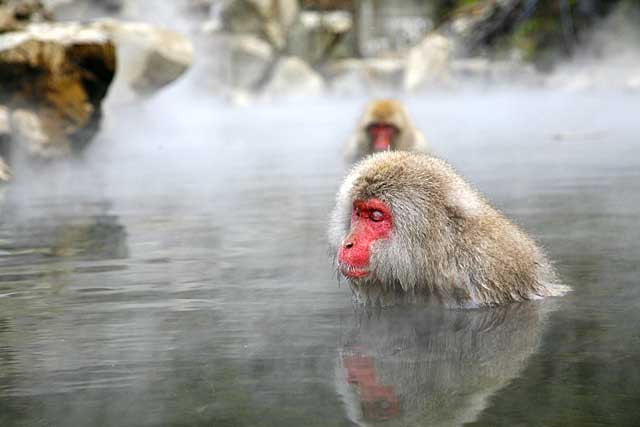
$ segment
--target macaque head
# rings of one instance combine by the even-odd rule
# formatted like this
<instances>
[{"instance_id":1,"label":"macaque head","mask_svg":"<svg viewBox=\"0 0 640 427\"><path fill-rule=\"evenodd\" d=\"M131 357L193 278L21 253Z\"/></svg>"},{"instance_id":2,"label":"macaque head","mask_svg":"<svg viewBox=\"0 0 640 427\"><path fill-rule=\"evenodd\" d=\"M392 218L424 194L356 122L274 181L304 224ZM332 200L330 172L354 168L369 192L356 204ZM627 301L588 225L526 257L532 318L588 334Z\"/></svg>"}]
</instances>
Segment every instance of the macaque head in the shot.
<instances>
[{"instance_id":1,"label":"macaque head","mask_svg":"<svg viewBox=\"0 0 640 427\"><path fill-rule=\"evenodd\" d=\"M390 295L397 292L405 294L419 286L427 286L449 280L458 273L442 273L454 264L459 250L459 231L483 210L483 204L445 162L426 155L400 151L371 154L357 164L345 180L338 193L329 235L336 259L338 271L359 291L363 290L368 297L378 292L382 295Z\"/></svg>"},{"instance_id":2,"label":"macaque head","mask_svg":"<svg viewBox=\"0 0 640 427\"><path fill-rule=\"evenodd\" d=\"M371 198L364 200L354 200L351 218L350 231L343 240L338 253L338 261L342 274L350 278L360 278L368 276L371 256L371 247L377 242L388 238L393 227L393 215L388 205L376 198Z\"/></svg>"},{"instance_id":3,"label":"macaque head","mask_svg":"<svg viewBox=\"0 0 640 427\"><path fill-rule=\"evenodd\" d=\"M361 130L365 135L365 139L369 146L369 152L378 152L398 149L398 143L402 133L407 131L410 127L408 115L400 101L384 99L371 102L366 109L361 122Z\"/></svg>"},{"instance_id":4,"label":"macaque head","mask_svg":"<svg viewBox=\"0 0 640 427\"><path fill-rule=\"evenodd\" d=\"M341 187L337 197L337 203L332 215L330 238L336 258L338 271L353 284L358 286L377 287L399 286L406 289L412 287L417 281L416 277L426 270L421 262L428 258L422 253L428 244L435 241L423 237L432 227L427 218L437 222L444 214L436 203L430 204L426 198L430 198L429 191L425 192L425 176L415 175L414 163L421 163L424 156L397 151L386 153L378 153L368 157L356 165Z\"/></svg>"}]
</instances>

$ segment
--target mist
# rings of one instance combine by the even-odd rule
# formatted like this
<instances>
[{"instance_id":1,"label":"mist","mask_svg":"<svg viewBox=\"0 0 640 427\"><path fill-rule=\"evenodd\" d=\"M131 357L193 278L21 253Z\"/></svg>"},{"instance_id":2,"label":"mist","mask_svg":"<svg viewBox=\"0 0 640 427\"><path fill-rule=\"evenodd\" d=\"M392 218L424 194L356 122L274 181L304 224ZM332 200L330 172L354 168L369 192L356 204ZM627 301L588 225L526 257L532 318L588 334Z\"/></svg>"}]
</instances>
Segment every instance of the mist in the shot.
<instances>
[{"instance_id":1,"label":"mist","mask_svg":"<svg viewBox=\"0 0 640 427\"><path fill-rule=\"evenodd\" d=\"M362 391L348 382L350 357L368 357L379 387L391 387L401 409L388 425L456 425L466 423L494 425L606 422L621 424L637 418L638 313L637 259L640 249L637 227L640 147L638 143L640 100L635 82L640 65L632 18L613 13L595 27L574 54L524 82L470 79L411 92L400 90L306 93L229 96L212 75L229 56L213 50L202 25L208 17L196 17L182 5L144 1L120 12L126 18L161 25L188 35L195 48L195 61L185 74L149 96L124 101L106 96L100 130L81 153L64 159L37 161L19 155L12 157L13 182L0 188L0 425L31 425L43 422L59 425L376 425L379 421L367 417ZM491 310L361 310L353 307L348 284L339 282L327 249L326 227L338 187L351 166L344 160L344 147L368 100L384 95L401 100L435 152L547 250L564 282L575 290L564 298ZM89 8L84 16L71 7L61 19L95 18L108 12Z\"/></svg>"}]
</instances>

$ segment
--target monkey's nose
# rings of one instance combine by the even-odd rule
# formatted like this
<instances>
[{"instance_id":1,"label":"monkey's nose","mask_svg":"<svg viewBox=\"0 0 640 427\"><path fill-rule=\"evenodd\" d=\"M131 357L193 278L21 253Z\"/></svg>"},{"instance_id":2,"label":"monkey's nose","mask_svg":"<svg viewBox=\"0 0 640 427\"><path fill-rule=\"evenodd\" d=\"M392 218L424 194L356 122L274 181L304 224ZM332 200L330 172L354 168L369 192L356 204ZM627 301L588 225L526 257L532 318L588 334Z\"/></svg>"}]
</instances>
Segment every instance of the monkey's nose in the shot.
<instances>
[{"instance_id":1,"label":"monkey's nose","mask_svg":"<svg viewBox=\"0 0 640 427\"><path fill-rule=\"evenodd\" d=\"M349 249L353 247L354 245L353 241L349 241L343 244L343 245L345 249Z\"/></svg>"}]
</instances>

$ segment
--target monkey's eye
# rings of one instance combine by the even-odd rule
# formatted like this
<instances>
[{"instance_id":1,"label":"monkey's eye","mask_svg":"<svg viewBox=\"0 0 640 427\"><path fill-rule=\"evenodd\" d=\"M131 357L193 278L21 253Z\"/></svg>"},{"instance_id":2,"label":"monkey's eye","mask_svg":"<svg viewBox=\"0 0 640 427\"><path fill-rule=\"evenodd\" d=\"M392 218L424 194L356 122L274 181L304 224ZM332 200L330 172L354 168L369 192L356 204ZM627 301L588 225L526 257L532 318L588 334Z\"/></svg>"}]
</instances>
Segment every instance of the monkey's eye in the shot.
<instances>
[{"instance_id":1,"label":"monkey's eye","mask_svg":"<svg viewBox=\"0 0 640 427\"><path fill-rule=\"evenodd\" d=\"M372 210L370 214L370 219L375 222L383 221L384 215L381 211L377 210Z\"/></svg>"}]
</instances>

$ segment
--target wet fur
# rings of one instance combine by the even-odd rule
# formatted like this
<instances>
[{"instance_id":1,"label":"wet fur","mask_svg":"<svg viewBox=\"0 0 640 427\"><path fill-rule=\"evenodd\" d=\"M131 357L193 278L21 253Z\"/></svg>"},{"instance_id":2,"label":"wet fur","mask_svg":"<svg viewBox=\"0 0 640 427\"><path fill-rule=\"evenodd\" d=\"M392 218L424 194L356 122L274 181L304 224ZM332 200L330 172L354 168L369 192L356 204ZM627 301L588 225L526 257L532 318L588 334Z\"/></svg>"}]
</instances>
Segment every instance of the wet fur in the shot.
<instances>
[{"instance_id":1,"label":"wet fur","mask_svg":"<svg viewBox=\"0 0 640 427\"><path fill-rule=\"evenodd\" d=\"M336 206L332 214L329 235L332 253L336 255L342 241L349 231L353 200L376 197L389 205L394 216L394 227L390 238L373 243L370 265L371 275L362 279L348 279L357 300L367 304L388 305L431 301L435 299L450 307L471 307L490 306L563 294L569 288L559 284L551 264L541 249L517 227L491 206L444 161L428 156L403 152L386 152L373 155L356 164L338 192Z\"/></svg>"}]
</instances>

